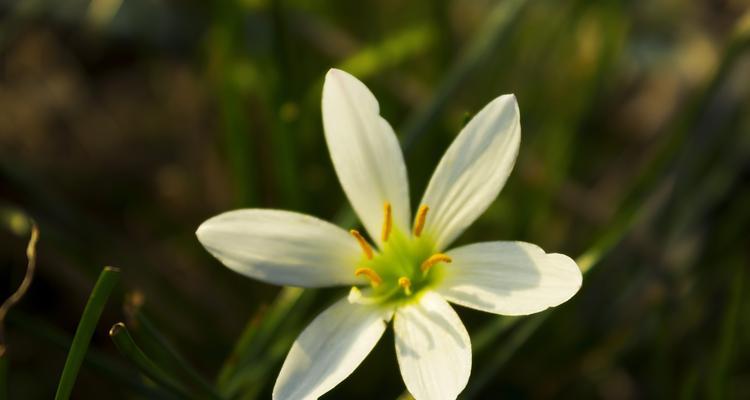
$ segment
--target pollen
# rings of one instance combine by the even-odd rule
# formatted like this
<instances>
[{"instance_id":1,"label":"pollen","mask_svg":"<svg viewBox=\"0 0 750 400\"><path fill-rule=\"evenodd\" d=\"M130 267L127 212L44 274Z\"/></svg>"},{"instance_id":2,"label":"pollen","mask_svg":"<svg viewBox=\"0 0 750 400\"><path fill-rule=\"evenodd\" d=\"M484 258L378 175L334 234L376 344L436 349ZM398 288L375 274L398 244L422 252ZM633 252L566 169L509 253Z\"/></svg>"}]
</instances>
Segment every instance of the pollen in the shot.
<instances>
[{"instance_id":1,"label":"pollen","mask_svg":"<svg viewBox=\"0 0 750 400\"><path fill-rule=\"evenodd\" d=\"M448 255L441 253L436 253L423 262L420 267L421 271L425 272L437 264L443 262L447 263L451 263L452 259Z\"/></svg>"},{"instance_id":2,"label":"pollen","mask_svg":"<svg viewBox=\"0 0 750 400\"><path fill-rule=\"evenodd\" d=\"M358 268L354 271L355 276L359 276L363 275L370 280L371 286L375 287L379 286L382 282L382 278L371 268L362 267L364 268Z\"/></svg>"},{"instance_id":3,"label":"pollen","mask_svg":"<svg viewBox=\"0 0 750 400\"><path fill-rule=\"evenodd\" d=\"M387 241L392 229L392 208L390 202L385 202L383 207L384 209L384 219L382 227L381 236L383 242Z\"/></svg>"},{"instance_id":4,"label":"pollen","mask_svg":"<svg viewBox=\"0 0 750 400\"><path fill-rule=\"evenodd\" d=\"M410 279L406 277L400 277L398 280L398 285L403 288L404 292L408 297L412 294L411 287L412 284Z\"/></svg>"},{"instance_id":5,"label":"pollen","mask_svg":"<svg viewBox=\"0 0 750 400\"><path fill-rule=\"evenodd\" d=\"M427 213L429 211L429 207L423 204L419 208L415 217L413 231L414 236L419 237L421 234L425 224Z\"/></svg>"},{"instance_id":6,"label":"pollen","mask_svg":"<svg viewBox=\"0 0 750 400\"><path fill-rule=\"evenodd\" d=\"M363 236L356 230L351 229L350 233L358 242L363 252L368 260L373 260L373 252L372 248Z\"/></svg>"}]
</instances>

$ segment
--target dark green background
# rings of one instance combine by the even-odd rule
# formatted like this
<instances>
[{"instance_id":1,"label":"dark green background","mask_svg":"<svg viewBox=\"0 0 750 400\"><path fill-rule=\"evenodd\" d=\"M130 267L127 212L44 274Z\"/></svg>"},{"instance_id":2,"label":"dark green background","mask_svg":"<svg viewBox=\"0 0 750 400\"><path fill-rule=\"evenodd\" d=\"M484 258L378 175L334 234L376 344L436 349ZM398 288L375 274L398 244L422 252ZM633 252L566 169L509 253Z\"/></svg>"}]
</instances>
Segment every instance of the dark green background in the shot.
<instances>
[{"instance_id":1,"label":"dark green background","mask_svg":"<svg viewBox=\"0 0 750 400\"><path fill-rule=\"evenodd\" d=\"M345 290L308 291L276 327L265 313L279 289L234 274L210 257L193 236L198 225L213 214L239 207L275 207L309 213L349 228L356 226L328 157L320 119L321 84L328 67L342 68L364 80L380 101L382 111L404 142L413 202L417 203L436 163L468 117L497 95L515 92L521 109L522 141L516 168L496 203L459 239L459 243L492 240L525 240L577 258L588 269L581 291L571 301L538 317L511 321L508 329L498 329L498 316L458 309L479 348L465 398L750 398L750 299L748 289L750 201L750 15L744 1L554 1L341 1L13 0L0 3L0 291L3 298L14 290L24 273L25 214L40 224L38 273L29 293L6 319L11 398L50 398L54 393L68 345L96 276L105 264L122 268L122 283L105 310L72 398L167 398L117 352L106 333L117 320L129 323L136 341L158 362L160 346L123 306L125 296L137 292L144 296L139 314L212 383L248 321L254 319L268 330L252 344L235 389L220 388L241 398L268 398L281 361L296 333ZM392 334L388 333L360 368L326 397L393 399L404 391L395 359Z\"/></svg>"}]
</instances>

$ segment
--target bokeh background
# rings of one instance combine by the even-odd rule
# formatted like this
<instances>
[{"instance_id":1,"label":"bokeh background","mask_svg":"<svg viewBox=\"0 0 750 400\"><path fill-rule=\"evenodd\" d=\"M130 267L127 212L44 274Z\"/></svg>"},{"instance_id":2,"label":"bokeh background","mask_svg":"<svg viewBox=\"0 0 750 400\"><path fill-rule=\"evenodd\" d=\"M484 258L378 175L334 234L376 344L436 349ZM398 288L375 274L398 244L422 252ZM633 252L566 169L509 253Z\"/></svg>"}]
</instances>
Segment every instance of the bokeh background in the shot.
<instances>
[{"instance_id":1,"label":"bokeh background","mask_svg":"<svg viewBox=\"0 0 750 400\"><path fill-rule=\"evenodd\" d=\"M613 0L393 1L217 0L1 0L0 5L0 289L3 299L16 289L25 271L30 217L41 227L36 275L28 293L5 319L10 399L52 398L84 304L103 265L121 267L121 279L99 322L72 398L180 398L178 393L146 379L106 334L114 322L124 321L145 353L199 399L208 395L199 375L223 397L235 399L268 398L281 362L298 331L346 289L305 291L272 287L232 273L207 254L193 235L200 222L222 211L243 207L283 208L312 214L350 228L357 225L335 176L324 141L320 113L321 84L328 67L341 67L370 86L404 145L414 205L441 156L466 119L499 94L515 93L520 104L523 132L519 161L499 199L459 241L524 240L576 257L586 274L581 291L569 303L532 317L504 318L458 308L474 343L474 369L463 399L525 398L750 398L750 240L750 6L743 0ZM362 366L325 398L395 399L404 391L396 363L392 334L388 332Z\"/></svg>"}]
</instances>

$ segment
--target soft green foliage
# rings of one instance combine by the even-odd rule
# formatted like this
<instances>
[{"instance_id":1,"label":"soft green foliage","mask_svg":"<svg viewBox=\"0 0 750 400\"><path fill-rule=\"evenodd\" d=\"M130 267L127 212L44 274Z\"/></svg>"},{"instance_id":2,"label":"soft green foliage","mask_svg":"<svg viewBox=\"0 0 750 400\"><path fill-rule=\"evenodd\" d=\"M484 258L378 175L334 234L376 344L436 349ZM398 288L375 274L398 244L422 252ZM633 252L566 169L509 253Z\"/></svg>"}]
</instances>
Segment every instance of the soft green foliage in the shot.
<instances>
[{"instance_id":1,"label":"soft green foliage","mask_svg":"<svg viewBox=\"0 0 750 400\"><path fill-rule=\"evenodd\" d=\"M359 229L337 181L325 146L320 117L321 82L328 68L340 67L360 77L373 91L404 146L414 206L441 155L467 118L499 93L515 93L521 110L522 138L517 166L496 203L464 234L456 245L491 239L528 241L575 258L585 274L582 289L569 303L534 316L506 318L457 309L473 338L473 372L463 398L750 398L750 307L747 240L750 223L750 83L747 75L750 40L750 11L742 1L715 2L546 0L367 2L286 0L150 1L145 0L72 2L12 1L0 18L0 256L3 300L23 278L29 215L42 229L36 274L29 291L5 318L7 357L2 358L0 374L12 398L50 398L60 383L60 397L85 398L269 398L277 372L295 337L318 312L348 292L338 289L273 288L229 272L203 250L193 234L200 221L236 206L292 209ZM392 338L386 337L353 375L332 391L327 398L407 398L395 363ZM100 285L96 306L81 319L80 311L104 263L121 266L126 300L116 291L105 309ZM407 243L411 255L396 263L373 259L371 267L393 282L395 265L417 266L432 250ZM118 320L128 324L114 331L115 346L106 332Z\"/></svg>"}]
</instances>

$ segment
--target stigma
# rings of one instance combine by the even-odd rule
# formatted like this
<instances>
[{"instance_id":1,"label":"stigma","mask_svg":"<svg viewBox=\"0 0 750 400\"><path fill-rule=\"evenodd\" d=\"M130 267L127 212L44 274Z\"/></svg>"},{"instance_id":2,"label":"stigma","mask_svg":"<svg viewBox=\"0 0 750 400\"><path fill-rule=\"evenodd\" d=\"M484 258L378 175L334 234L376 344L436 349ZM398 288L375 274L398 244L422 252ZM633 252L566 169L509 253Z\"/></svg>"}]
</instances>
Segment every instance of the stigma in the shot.
<instances>
[{"instance_id":1,"label":"stigma","mask_svg":"<svg viewBox=\"0 0 750 400\"><path fill-rule=\"evenodd\" d=\"M410 279L406 277L400 277L398 280L398 284L402 289L403 287L404 293L408 296L412 295L411 286L412 284Z\"/></svg>"}]
</instances>

